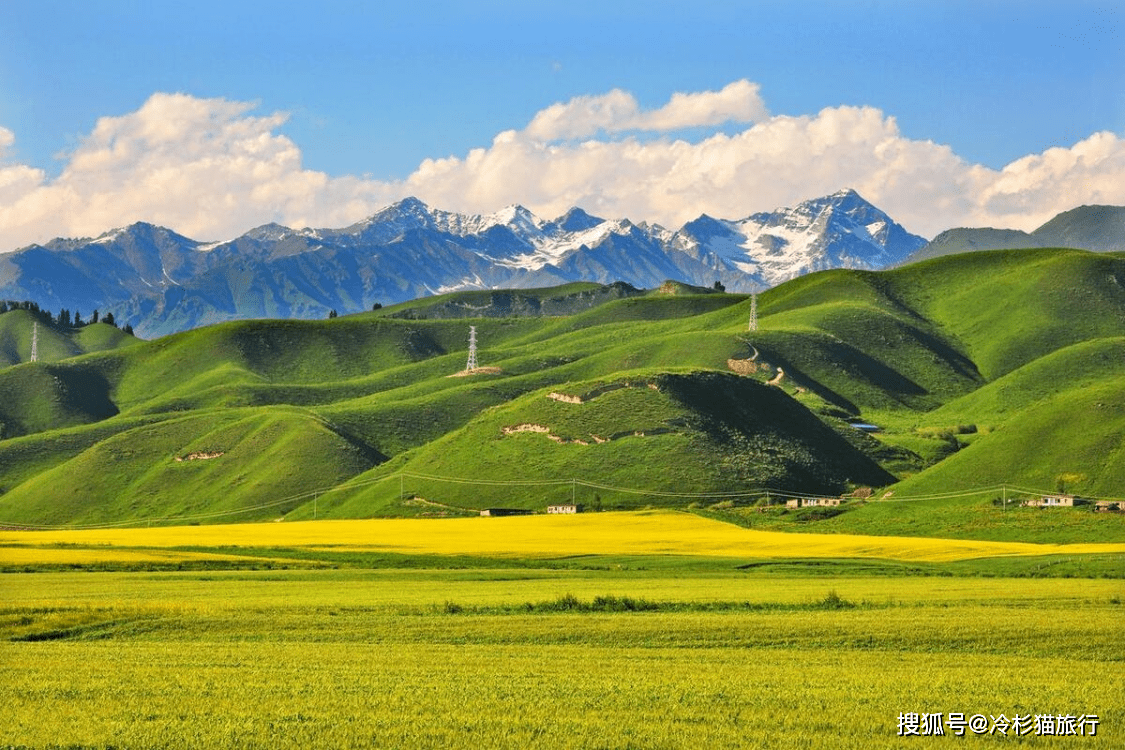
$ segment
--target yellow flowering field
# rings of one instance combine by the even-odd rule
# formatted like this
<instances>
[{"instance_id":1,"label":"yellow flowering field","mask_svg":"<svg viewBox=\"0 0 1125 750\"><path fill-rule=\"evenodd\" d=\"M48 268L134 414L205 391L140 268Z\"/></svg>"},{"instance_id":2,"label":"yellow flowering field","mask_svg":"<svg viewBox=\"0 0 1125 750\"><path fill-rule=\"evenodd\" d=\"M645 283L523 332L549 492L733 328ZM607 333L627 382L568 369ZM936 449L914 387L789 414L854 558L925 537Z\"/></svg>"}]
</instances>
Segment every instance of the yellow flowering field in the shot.
<instances>
[{"instance_id":1,"label":"yellow flowering field","mask_svg":"<svg viewBox=\"0 0 1125 750\"><path fill-rule=\"evenodd\" d=\"M261 547L376 551L380 552L546 559L582 555L665 555L740 558L850 558L942 562L991 557L1125 553L1125 543L1064 545L906 537L801 534L746 529L690 514L667 511L447 519L381 519L175 527L45 531L0 531L0 563L14 555L27 555L29 547L38 548L46 559L70 562L75 550L54 546L62 544L96 549L91 554L105 555L115 548L156 550L172 548Z\"/></svg>"}]
</instances>

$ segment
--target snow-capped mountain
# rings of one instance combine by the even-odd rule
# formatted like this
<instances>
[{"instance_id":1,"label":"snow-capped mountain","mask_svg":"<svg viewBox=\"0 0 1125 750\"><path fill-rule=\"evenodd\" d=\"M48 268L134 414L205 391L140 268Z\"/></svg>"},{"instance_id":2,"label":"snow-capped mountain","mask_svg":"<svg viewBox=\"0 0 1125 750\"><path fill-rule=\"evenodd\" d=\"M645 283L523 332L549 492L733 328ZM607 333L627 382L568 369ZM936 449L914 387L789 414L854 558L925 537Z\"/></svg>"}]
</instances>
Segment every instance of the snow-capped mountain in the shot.
<instances>
[{"instance_id":1,"label":"snow-capped mountain","mask_svg":"<svg viewBox=\"0 0 1125 750\"><path fill-rule=\"evenodd\" d=\"M703 252L712 253L768 287L810 272L834 268L877 269L896 263L925 244L925 239L909 233L884 213L851 190L844 190L828 196L807 201L795 207L755 214L741 221L725 221L703 216L685 225L677 234L675 241L683 248L698 248Z\"/></svg>"},{"instance_id":2,"label":"snow-capped mountain","mask_svg":"<svg viewBox=\"0 0 1125 750\"><path fill-rule=\"evenodd\" d=\"M292 229L274 223L255 228L230 241L201 243L143 222L86 240L55 240L0 256L0 298L36 300L43 308L113 311L117 320L130 322L140 335L158 335L229 319L259 317L322 317L330 310L352 312L433 294L466 289L546 286L578 280L612 283L617 280L648 289L671 279L708 287L719 280L729 291L757 291L808 272L839 267L876 269L898 262L925 244L853 191L846 190L796 206L732 221L702 216L673 231L658 225L595 217L578 208L546 221L520 205L510 206L488 215L468 215L432 208L416 198L406 198L353 225L339 229Z\"/></svg>"}]
</instances>

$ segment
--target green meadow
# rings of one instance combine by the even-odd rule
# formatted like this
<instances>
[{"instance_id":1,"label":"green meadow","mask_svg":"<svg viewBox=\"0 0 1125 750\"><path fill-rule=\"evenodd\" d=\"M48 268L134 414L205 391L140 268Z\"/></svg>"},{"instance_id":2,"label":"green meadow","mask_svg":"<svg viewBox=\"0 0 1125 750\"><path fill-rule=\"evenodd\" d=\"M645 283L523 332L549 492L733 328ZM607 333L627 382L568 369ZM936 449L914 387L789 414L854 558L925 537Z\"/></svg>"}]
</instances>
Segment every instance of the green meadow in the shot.
<instances>
[{"instance_id":1,"label":"green meadow","mask_svg":"<svg viewBox=\"0 0 1125 750\"><path fill-rule=\"evenodd\" d=\"M930 746L1009 742L1032 747L1115 746L1125 720L1122 659L1116 640L1124 592L1119 577L993 577L988 567L899 566L877 563L702 559L597 557L578 559L491 561L437 557L358 563L282 559L254 570L8 573L0 581L5 593L0 625L0 747L146 748L151 747L554 747L599 748L743 747L900 748L900 713L941 714L945 735L913 740ZM1085 717L1082 731L1097 737L1039 735L1033 722L1045 715ZM989 717L990 731L954 736L949 713ZM999 735L993 719L1027 721L1022 737Z\"/></svg>"},{"instance_id":2,"label":"green meadow","mask_svg":"<svg viewBox=\"0 0 1125 750\"><path fill-rule=\"evenodd\" d=\"M0 370L0 522L14 525L69 526L473 514L488 506L542 510L547 504L572 501L592 509L692 508L778 529L1069 542L1125 539L1125 514L1095 512L1093 503L1047 515L1018 506L1042 493L1067 492L1092 500L1125 496L1125 382L1119 368L1125 340L1125 258L1063 249L960 254L883 272L831 271L802 277L757 296L759 329L749 331L750 297L673 284L648 292L585 283L519 292L464 292L324 321L239 321L143 342L101 323L74 331L43 329L40 362L27 362L31 314L19 309L0 315L0 342L11 365ZM852 494L864 499L832 512L755 514L759 506L791 496ZM464 374L470 325L476 326L482 371Z\"/></svg>"}]
</instances>

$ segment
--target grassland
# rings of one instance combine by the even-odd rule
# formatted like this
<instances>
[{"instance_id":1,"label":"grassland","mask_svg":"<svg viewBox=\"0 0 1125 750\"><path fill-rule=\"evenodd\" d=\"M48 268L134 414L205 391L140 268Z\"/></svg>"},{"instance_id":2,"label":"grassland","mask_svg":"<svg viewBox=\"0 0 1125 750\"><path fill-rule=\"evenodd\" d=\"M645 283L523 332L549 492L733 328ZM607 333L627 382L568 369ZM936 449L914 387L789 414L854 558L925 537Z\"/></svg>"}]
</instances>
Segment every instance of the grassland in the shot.
<instances>
[{"instance_id":1,"label":"grassland","mask_svg":"<svg viewBox=\"0 0 1125 750\"><path fill-rule=\"evenodd\" d=\"M76 329L57 326L26 310L16 309L0 315L0 367L6 367L28 361L31 351L34 325L38 322L38 352L41 362L53 362L88 353L112 350L137 345L140 340L107 323L90 324Z\"/></svg>"},{"instance_id":2,"label":"grassland","mask_svg":"<svg viewBox=\"0 0 1125 750\"><path fill-rule=\"evenodd\" d=\"M665 294L583 284L545 290L450 295L329 321L248 321L218 325L116 349L109 340L61 359L0 369L0 523L66 525L257 521L468 514L489 505L540 510L549 503L572 499L591 508L697 507L772 530L931 536L1061 543L1125 540L1125 515L1076 508L1050 516L994 512L1006 486L1013 502L1060 489L1090 498L1125 498L1125 383L1119 369L1125 313L1125 260L1120 255L1034 249L953 256L881 273L836 271L809 275L759 295L759 330L748 332L749 298L670 285ZM874 487L873 502L851 504L843 514L787 513L749 517L748 507L782 495L834 495ZM468 324L477 326L480 362L495 370L452 378L464 366ZM14 338L26 328L19 311L1 316ZM973 497L902 502L984 489ZM881 431L863 435L850 424L874 423Z\"/></svg>"},{"instance_id":3,"label":"grassland","mask_svg":"<svg viewBox=\"0 0 1125 750\"><path fill-rule=\"evenodd\" d=\"M564 518L536 517L354 521L53 532L3 532L0 560L31 549L67 560L65 570L44 559L0 576L0 747L258 747L883 748L900 747L899 714L906 712L999 716L1098 715L1097 737L934 737L914 741L941 747L991 740L1037 747L1069 747L1079 741L1115 745L1125 725L1125 679L1115 635L1121 616L1123 545L1063 549L1013 544L829 537L766 534L689 516L682 526L661 512ZM116 551L152 555L152 560L118 559L116 572L105 572ZM211 556L167 565L164 554Z\"/></svg>"}]
</instances>

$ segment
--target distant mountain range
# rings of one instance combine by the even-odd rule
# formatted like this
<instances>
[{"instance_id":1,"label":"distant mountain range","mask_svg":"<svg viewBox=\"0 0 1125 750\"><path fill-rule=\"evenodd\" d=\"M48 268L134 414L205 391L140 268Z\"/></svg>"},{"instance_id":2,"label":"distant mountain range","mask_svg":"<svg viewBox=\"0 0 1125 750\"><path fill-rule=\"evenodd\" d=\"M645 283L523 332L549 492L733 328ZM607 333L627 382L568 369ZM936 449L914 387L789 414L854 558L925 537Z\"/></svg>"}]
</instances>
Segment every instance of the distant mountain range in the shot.
<instances>
[{"instance_id":1,"label":"distant mountain range","mask_svg":"<svg viewBox=\"0 0 1125 750\"><path fill-rule=\"evenodd\" d=\"M836 268L875 270L947 254L976 250L1059 246L1102 251L1125 250L1125 207L1086 206L1065 212L1031 233L998 229L953 229L929 242L907 230L851 189L800 204L731 221L703 215L674 231L658 225L595 217L576 207L555 219L545 221L522 206L511 206L490 215L467 215L435 209L414 198L403 199L357 224L340 229L294 229L274 224L257 227L230 241L206 243L142 222L89 239L59 239L0 255L0 299L31 300L48 310L112 313L120 324L130 324L140 336L153 337L233 319L326 317L332 311L347 314L451 291L548 287L574 281L626 284L651 290L668 280L738 292L763 290L810 272Z\"/></svg>"},{"instance_id":2,"label":"distant mountain range","mask_svg":"<svg viewBox=\"0 0 1125 750\"><path fill-rule=\"evenodd\" d=\"M903 263L909 263L930 258L965 252L988 250L1042 248L1053 247L1082 249L1100 252L1125 251L1125 206L1080 206L1060 214L1030 233L1018 230L986 228L958 228L945 231L907 258Z\"/></svg>"},{"instance_id":3,"label":"distant mountain range","mask_svg":"<svg viewBox=\"0 0 1125 750\"><path fill-rule=\"evenodd\" d=\"M926 244L924 238L911 234L851 189L794 206L733 221L701 216L675 231L656 225L595 217L578 208L547 222L519 205L488 215L465 215L432 208L412 197L401 201L354 225L340 229L293 229L275 224L258 227L228 242L204 243L143 222L89 239L57 239L0 256L0 298L35 301L45 309L112 312L120 323L130 323L141 336L152 337L237 318L324 318L332 309L344 314L456 290L545 287L572 281L622 282L649 289L671 279L710 288L717 281L730 292L762 290L808 272L833 268L877 269L898 263Z\"/></svg>"}]
</instances>

